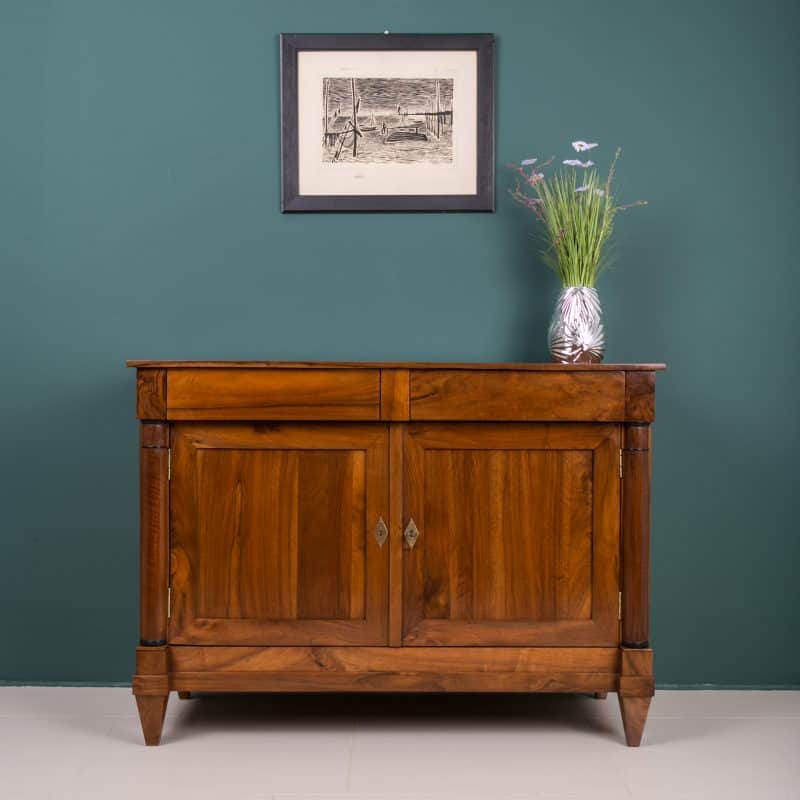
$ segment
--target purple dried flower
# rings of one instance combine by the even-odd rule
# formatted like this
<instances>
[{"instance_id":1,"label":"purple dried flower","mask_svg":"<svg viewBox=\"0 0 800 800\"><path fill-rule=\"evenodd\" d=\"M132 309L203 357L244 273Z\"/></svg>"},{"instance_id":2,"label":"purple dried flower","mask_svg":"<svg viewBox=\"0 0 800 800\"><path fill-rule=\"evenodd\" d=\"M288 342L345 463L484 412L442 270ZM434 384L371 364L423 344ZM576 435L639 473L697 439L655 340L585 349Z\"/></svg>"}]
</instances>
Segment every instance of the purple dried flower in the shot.
<instances>
[{"instance_id":1,"label":"purple dried flower","mask_svg":"<svg viewBox=\"0 0 800 800\"><path fill-rule=\"evenodd\" d=\"M521 163L522 166L528 166L533 164L537 162L538 158L527 158L529 159L522 160Z\"/></svg>"}]
</instances>

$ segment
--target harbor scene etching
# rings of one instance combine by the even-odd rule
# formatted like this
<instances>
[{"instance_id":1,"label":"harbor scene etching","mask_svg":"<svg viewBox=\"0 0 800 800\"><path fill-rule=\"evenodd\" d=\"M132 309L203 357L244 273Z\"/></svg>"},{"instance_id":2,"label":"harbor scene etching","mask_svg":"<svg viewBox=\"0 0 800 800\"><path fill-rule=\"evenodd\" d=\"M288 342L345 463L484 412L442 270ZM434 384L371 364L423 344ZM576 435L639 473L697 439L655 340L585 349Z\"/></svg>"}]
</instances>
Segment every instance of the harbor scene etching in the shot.
<instances>
[{"instance_id":1,"label":"harbor scene etching","mask_svg":"<svg viewBox=\"0 0 800 800\"><path fill-rule=\"evenodd\" d=\"M453 102L453 79L429 78L323 78L322 93L323 115L322 161L329 163L439 164L452 162Z\"/></svg>"}]
</instances>

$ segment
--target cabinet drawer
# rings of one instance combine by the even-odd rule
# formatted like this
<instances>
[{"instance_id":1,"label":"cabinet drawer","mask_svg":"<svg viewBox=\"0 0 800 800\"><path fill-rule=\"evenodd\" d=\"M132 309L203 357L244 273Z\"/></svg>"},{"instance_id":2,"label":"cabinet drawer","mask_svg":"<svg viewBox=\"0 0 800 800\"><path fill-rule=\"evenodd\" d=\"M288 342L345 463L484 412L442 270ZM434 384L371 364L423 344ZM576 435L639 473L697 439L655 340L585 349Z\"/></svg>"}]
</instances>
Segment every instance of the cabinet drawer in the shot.
<instances>
[{"instance_id":1,"label":"cabinet drawer","mask_svg":"<svg viewBox=\"0 0 800 800\"><path fill-rule=\"evenodd\" d=\"M192 369L169 369L167 380L167 420L377 420L379 415L380 378L378 369Z\"/></svg>"},{"instance_id":2,"label":"cabinet drawer","mask_svg":"<svg viewBox=\"0 0 800 800\"><path fill-rule=\"evenodd\" d=\"M625 412L625 373L621 371L590 372L577 370L561 372L510 370L412 370L410 377L410 420L573 421L611 422L624 420Z\"/></svg>"}]
</instances>

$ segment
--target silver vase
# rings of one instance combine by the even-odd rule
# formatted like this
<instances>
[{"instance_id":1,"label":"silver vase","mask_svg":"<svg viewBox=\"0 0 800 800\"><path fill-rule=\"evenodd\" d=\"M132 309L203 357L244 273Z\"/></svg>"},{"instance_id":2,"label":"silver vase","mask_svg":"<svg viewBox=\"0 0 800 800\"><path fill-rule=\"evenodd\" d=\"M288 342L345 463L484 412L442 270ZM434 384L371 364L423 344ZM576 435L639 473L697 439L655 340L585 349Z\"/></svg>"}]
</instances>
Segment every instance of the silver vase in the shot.
<instances>
[{"instance_id":1,"label":"silver vase","mask_svg":"<svg viewBox=\"0 0 800 800\"><path fill-rule=\"evenodd\" d=\"M553 361L564 363L596 363L602 360L604 353L604 330L602 322L602 311L596 289L587 287L565 287L559 295L548 335L550 353Z\"/></svg>"}]
</instances>

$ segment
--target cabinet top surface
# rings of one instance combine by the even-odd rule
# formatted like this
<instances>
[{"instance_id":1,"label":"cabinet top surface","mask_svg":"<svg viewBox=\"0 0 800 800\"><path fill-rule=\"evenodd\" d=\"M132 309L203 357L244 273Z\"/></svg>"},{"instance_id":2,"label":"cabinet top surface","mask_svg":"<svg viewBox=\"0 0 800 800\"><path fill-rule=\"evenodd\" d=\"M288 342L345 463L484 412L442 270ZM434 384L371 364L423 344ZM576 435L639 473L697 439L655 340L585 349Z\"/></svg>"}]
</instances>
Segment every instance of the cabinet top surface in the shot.
<instances>
[{"instance_id":1,"label":"cabinet top surface","mask_svg":"<svg viewBox=\"0 0 800 800\"><path fill-rule=\"evenodd\" d=\"M168 368L172 369L189 368L193 369L214 368L248 368L252 369L271 368L294 369L368 369L495 370L554 371L583 371L592 372L615 371L658 371L666 369L666 365L662 363L616 364L611 363L591 364L531 363L410 362L367 362L303 361L299 362L281 361L223 361L157 360L128 360L126 366L136 368Z\"/></svg>"}]
</instances>

